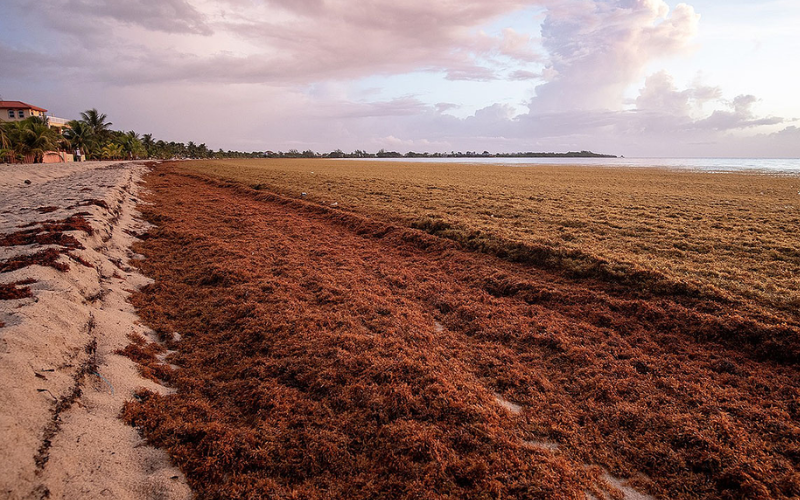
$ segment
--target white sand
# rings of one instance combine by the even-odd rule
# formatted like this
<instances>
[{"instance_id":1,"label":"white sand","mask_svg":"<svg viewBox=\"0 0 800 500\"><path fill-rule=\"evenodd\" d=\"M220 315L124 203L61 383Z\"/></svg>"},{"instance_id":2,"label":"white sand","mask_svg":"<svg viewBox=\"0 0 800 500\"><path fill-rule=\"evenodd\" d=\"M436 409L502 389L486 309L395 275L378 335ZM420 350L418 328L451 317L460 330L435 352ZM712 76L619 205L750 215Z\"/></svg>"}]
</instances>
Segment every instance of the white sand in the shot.
<instances>
[{"instance_id":1,"label":"white sand","mask_svg":"<svg viewBox=\"0 0 800 500\"><path fill-rule=\"evenodd\" d=\"M95 266L91 268L62 256L71 269L64 273L48 267L33 266L0 275L0 284L34 278L32 298L0 302L0 320L6 324L0 332L0 498L18 499L39 498L164 498L192 498L184 477L164 452L146 445L137 432L117 418L123 405L140 386L164 392L169 390L140 377L133 362L112 352L129 344L127 333L152 333L138 323L133 307L127 302L128 290L143 286L148 281L125 264L133 255L129 247L133 240L124 230L142 231L144 225L136 220L137 182L146 168L138 163L91 162L43 165L0 165L0 233L15 232L22 223L63 219L77 212L91 212L87 218L97 232L90 237L80 231L72 233L87 249L72 252ZM25 247L0 247L0 260L41 250L33 245ZM96 370L82 376L82 366L90 357L85 346L96 340ZM66 401L78 386L82 394L56 416L57 401ZM88 199L103 199L111 209L94 206L74 206ZM41 214L36 207L59 206L56 212Z\"/></svg>"}]
</instances>

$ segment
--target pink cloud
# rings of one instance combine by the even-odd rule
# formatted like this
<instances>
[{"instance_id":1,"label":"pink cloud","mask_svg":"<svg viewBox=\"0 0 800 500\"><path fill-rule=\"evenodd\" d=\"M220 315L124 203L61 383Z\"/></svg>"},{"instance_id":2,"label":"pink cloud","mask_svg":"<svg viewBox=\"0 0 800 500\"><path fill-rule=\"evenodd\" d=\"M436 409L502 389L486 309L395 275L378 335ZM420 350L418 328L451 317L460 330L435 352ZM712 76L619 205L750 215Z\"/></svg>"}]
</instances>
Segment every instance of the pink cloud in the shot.
<instances>
[{"instance_id":1,"label":"pink cloud","mask_svg":"<svg viewBox=\"0 0 800 500\"><path fill-rule=\"evenodd\" d=\"M446 70L446 80L459 80L482 81L484 82L498 79L499 77L493 69L488 68L475 64L468 64L452 65Z\"/></svg>"},{"instance_id":2,"label":"pink cloud","mask_svg":"<svg viewBox=\"0 0 800 500\"><path fill-rule=\"evenodd\" d=\"M395 0L291 0L202 2L198 0L147 0L125 4L108 0L56 0L49 2L8 1L8 10L37 36L25 41L0 38L0 65L22 68L7 78L19 89L46 100L55 96L74 115L90 106L105 109L116 123L176 140L216 141L225 148L258 149L310 148L319 150L392 147L419 150L486 150L495 151L588 149L627 154L674 154L678 147L686 154L713 154L735 144L734 134L761 132L760 139L741 142L754 148L769 144L798 155L796 129L774 132L783 119L757 114L755 96L741 96L725 101L722 88L696 83L680 89L665 71L648 76L636 99L622 99L654 60L690 53L700 17L684 3L671 9L663 0L410 0L402 3ZM348 84L363 77L394 75L423 71L434 74L440 87L454 85L453 97L434 93L426 103L425 89L386 89L353 97ZM539 5L546 16L541 34L493 25L497 31L486 33L492 23ZM479 110L465 120L446 113L458 106L468 110L474 104L457 102L465 88L485 91ZM529 101L530 112L520 115L510 106L498 103L530 98L536 83L536 96ZM505 89L518 89L526 81L531 83L527 94L505 95ZM64 77L55 83L42 76L54 71ZM28 70L33 60L38 70Z\"/></svg>"},{"instance_id":3,"label":"pink cloud","mask_svg":"<svg viewBox=\"0 0 800 500\"><path fill-rule=\"evenodd\" d=\"M554 75L548 82L537 87L537 98L532 101L531 108L535 111L578 109L621 109L625 89L640 77L645 66L655 58L676 55L688 50L700 18L689 5L679 4L670 14L667 4L661 0L626 0L592 1L585 0L570 8L564 3L550 9L542 29L544 47L550 54L550 66Z\"/></svg>"},{"instance_id":4,"label":"pink cloud","mask_svg":"<svg viewBox=\"0 0 800 500\"><path fill-rule=\"evenodd\" d=\"M263 18L255 18L248 22L238 21L223 27L243 39L269 49L264 54L288 79L353 77L370 73L393 73L416 70L444 71L452 79L472 79L485 80L495 78L493 70L476 63L476 57L491 57L501 55L532 60L535 53L524 45L531 40L525 35L507 33L500 37L482 39L473 32L475 28L509 12L540 1L504 0L489 2L478 0L433 2L418 0L403 2L376 0L355 3L346 1L308 2L310 8L299 8L293 1L273 0L268 5L296 17L296 22L271 22ZM305 66L296 65L292 61L303 61Z\"/></svg>"},{"instance_id":5,"label":"pink cloud","mask_svg":"<svg viewBox=\"0 0 800 500\"><path fill-rule=\"evenodd\" d=\"M207 22L207 18L187 0L139 0L132 2L122 2L111 0L54 0L39 5L21 0L6 0L12 5L40 16L44 16L53 28L78 35L82 32L88 36L94 28L103 27L104 21L119 25L130 25L139 26L149 30L176 33L209 35L213 33ZM87 24L80 21L92 21Z\"/></svg>"},{"instance_id":6,"label":"pink cloud","mask_svg":"<svg viewBox=\"0 0 800 500\"><path fill-rule=\"evenodd\" d=\"M516 70L507 75L507 80L518 81L529 81L538 79L543 78L543 74L539 72L535 72L524 70Z\"/></svg>"},{"instance_id":7,"label":"pink cloud","mask_svg":"<svg viewBox=\"0 0 800 500\"><path fill-rule=\"evenodd\" d=\"M435 106L437 113L444 113L452 109L456 109L460 107L460 105L453 103L437 103Z\"/></svg>"},{"instance_id":8,"label":"pink cloud","mask_svg":"<svg viewBox=\"0 0 800 500\"><path fill-rule=\"evenodd\" d=\"M504 28L503 35L499 50L501 54L520 61L529 62L539 62L544 58L535 48L541 41L530 35L518 32L511 28Z\"/></svg>"},{"instance_id":9,"label":"pink cloud","mask_svg":"<svg viewBox=\"0 0 800 500\"><path fill-rule=\"evenodd\" d=\"M757 118L751 108L758 100L754 95L739 95L730 104L732 111L716 110L707 118L697 123L697 127L719 130L724 130L748 128L766 125L773 125L783 123L784 119L777 117L765 117Z\"/></svg>"},{"instance_id":10,"label":"pink cloud","mask_svg":"<svg viewBox=\"0 0 800 500\"><path fill-rule=\"evenodd\" d=\"M367 0L355 3L343 0L271 0L262 4L244 0L229 0L215 4L205 4L192 0L148 0L124 3L107 0L57 0L52 4L30 4L21 0L9 0L19 12L47 29L62 30L64 26L92 26L91 30L70 28L65 32L82 47L71 47L60 56L73 58L78 51L91 55L94 62L84 65L87 77L128 84L189 80L222 83L248 82L273 84L314 82L323 79L351 79L374 74L396 74L417 70L440 72L452 79L487 80L497 78L496 70L484 64L501 56L524 61L534 61L538 56L532 46L533 40L529 35L507 31L500 36L481 41L477 28L499 17L544 0L446 1L411 0L403 2L388 0ZM212 41L194 44L177 39L153 38L148 32L160 32L176 35L208 35ZM121 32L119 26L128 26L132 30ZM213 40L225 41L216 45Z\"/></svg>"},{"instance_id":11,"label":"pink cloud","mask_svg":"<svg viewBox=\"0 0 800 500\"><path fill-rule=\"evenodd\" d=\"M689 112L689 102L690 91L684 91L680 92L676 90L672 77L667 73L663 71L650 76L646 79L645 86L640 90L640 94L636 100L638 110L654 110L663 111L672 114L684 114Z\"/></svg>"}]
</instances>

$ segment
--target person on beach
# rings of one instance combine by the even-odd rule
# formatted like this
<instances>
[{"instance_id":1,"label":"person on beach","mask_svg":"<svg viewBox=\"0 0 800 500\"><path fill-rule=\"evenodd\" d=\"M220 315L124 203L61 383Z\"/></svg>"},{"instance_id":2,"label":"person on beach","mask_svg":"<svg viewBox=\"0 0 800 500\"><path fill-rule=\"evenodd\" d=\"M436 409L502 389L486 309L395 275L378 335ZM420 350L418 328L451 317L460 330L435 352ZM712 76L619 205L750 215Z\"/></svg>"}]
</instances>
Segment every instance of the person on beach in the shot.
<instances>
[{"instance_id":1,"label":"person on beach","mask_svg":"<svg viewBox=\"0 0 800 500\"><path fill-rule=\"evenodd\" d=\"M77 162L81 162L81 152L79 148L76 148L75 157L76 155L76 160Z\"/></svg>"}]
</instances>

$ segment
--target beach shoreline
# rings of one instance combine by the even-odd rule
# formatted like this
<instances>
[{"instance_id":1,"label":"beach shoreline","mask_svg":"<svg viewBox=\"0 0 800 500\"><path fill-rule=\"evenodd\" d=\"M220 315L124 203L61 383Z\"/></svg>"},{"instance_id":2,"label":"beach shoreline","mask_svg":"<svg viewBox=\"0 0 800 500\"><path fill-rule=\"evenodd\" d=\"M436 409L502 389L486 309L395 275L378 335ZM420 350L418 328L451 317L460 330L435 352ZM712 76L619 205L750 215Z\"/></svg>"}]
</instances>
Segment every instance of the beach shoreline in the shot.
<instances>
[{"instance_id":1,"label":"beach shoreline","mask_svg":"<svg viewBox=\"0 0 800 500\"><path fill-rule=\"evenodd\" d=\"M0 378L5 386L0 395L0 439L5 443L0 454L0 491L4 498L191 498L191 494L183 476L163 452L145 444L136 431L117 418L123 404L140 387L165 393L168 389L140 376L133 361L114 353L128 344L128 333L147 334L126 297L149 281L126 263L134 256L129 246L146 227L135 217L141 177L148 168L143 162L89 162L63 165L0 165L0 189L3 193L0 259L5 264L0 282L21 297L0 302ZM24 265L24 258L47 265ZM55 258L41 260L46 251Z\"/></svg>"}]
</instances>

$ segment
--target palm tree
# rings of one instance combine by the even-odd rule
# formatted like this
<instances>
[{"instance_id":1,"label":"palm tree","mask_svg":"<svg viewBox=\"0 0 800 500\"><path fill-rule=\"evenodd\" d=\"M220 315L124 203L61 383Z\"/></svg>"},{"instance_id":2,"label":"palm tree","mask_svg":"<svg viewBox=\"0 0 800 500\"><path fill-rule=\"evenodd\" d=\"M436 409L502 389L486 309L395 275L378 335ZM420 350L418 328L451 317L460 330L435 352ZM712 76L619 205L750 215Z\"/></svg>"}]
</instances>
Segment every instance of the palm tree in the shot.
<instances>
[{"instance_id":1,"label":"palm tree","mask_svg":"<svg viewBox=\"0 0 800 500\"><path fill-rule=\"evenodd\" d=\"M41 115L39 116L30 116L30 117L26 119L32 123L41 124L45 125L49 127L49 119L47 116Z\"/></svg>"},{"instance_id":2,"label":"palm tree","mask_svg":"<svg viewBox=\"0 0 800 500\"><path fill-rule=\"evenodd\" d=\"M10 140L8 136L8 132L5 123L0 123L0 148L5 149L9 148L10 144Z\"/></svg>"},{"instance_id":3,"label":"palm tree","mask_svg":"<svg viewBox=\"0 0 800 500\"><path fill-rule=\"evenodd\" d=\"M57 140L56 134L43 120L29 119L23 121L23 130L20 138L19 151L24 155L34 155L34 163L41 163L44 152L55 149Z\"/></svg>"},{"instance_id":4,"label":"palm tree","mask_svg":"<svg viewBox=\"0 0 800 500\"><path fill-rule=\"evenodd\" d=\"M92 155L96 145L95 137L91 128L85 121L71 120L68 124L68 128L65 128L64 135L69 142L72 150L80 149L87 159Z\"/></svg>"},{"instance_id":5,"label":"palm tree","mask_svg":"<svg viewBox=\"0 0 800 500\"><path fill-rule=\"evenodd\" d=\"M9 146L5 156L12 161L21 161L24 157L23 149L25 149L23 144L24 136L26 132L26 121L16 121L12 122L8 122L3 124Z\"/></svg>"},{"instance_id":6,"label":"palm tree","mask_svg":"<svg viewBox=\"0 0 800 500\"><path fill-rule=\"evenodd\" d=\"M153 151L155 144L152 134L143 134L141 141L144 148L145 148L146 154L148 158L153 155Z\"/></svg>"},{"instance_id":7,"label":"palm tree","mask_svg":"<svg viewBox=\"0 0 800 500\"><path fill-rule=\"evenodd\" d=\"M82 121L86 123L91 129L95 136L100 139L107 139L111 131L110 126L111 128L112 123L106 121L108 115L99 113L95 108L93 108L81 113Z\"/></svg>"},{"instance_id":8,"label":"palm tree","mask_svg":"<svg viewBox=\"0 0 800 500\"><path fill-rule=\"evenodd\" d=\"M119 137L118 143L128 158L138 157L147 154L138 135L135 131L130 131L127 133Z\"/></svg>"},{"instance_id":9,"label":"palm tree","mask_svg":"<svg viewBox=\"0 0 800 500\"><path fill-rule=\"evenodd\" d=\"M123 147L118 144L110 143L103 147L100 154L103 159L113 160L122 159L124 154Z\"/></svg>"},{"instance_id":10,"label":"palm tree","mask_svg":"<svg viewBox=\"0 0 800 500\"><path fill-rule=\"evenodd\" d=\"M11 161L12 153L13 153L11 141L9 137L9 131L8 133L7 123L0 123L0 160L8 162Z\"/></svg>"},{"instance_id":11,"label":"palm tree","mask_svg":"<svg viewBox=\"0 0 800 500\"><path fill-rule=\"evenodd\" d=\"M8 122L4 123L7 138L11 147L16 148L18 147L22 140L23 135L25 131L26 125L26 121L16 121L12 122Z\"/></svg>"}]
</instances>

